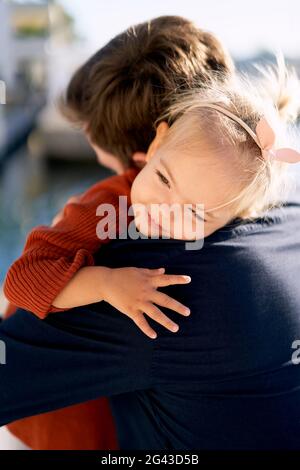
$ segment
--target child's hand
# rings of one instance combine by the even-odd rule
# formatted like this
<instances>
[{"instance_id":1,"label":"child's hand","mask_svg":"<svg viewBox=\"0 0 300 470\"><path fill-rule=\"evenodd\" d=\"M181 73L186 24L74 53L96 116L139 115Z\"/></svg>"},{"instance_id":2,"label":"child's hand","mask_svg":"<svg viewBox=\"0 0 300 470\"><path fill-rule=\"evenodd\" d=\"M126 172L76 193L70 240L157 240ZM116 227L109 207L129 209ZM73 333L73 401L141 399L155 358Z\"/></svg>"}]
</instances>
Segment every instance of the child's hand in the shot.
<instances>
[{"instance_id":1,"label":"child's hand","mask_svg":"<svg viewBox=\"0 0 300 470\"><path fill-rule=\"evenodd\" d=\"M52 227L62 220L64 215L64 208L62 208L54 217L50 226ZM66 204L73 203L77 203L80 199L81 195L79 194L80 195L75 195L70 197L67 201Z\"/></svg>"},{"instance_id":2,"label":"child's hand","mask_svg":"<svg viewBox=\"0 0 300 470\"><path fill-rule=\"evenodd\" d=\"M151 328L144 315L146 314L153 319L171 331L175 332L179 329L178 325L169 319L155 304L165 307L185 316L190 315L190 309L166 294L157 290L157 288L172 285L189 283L192 279L188 276L180 275L164 274L164 268L156 269L147 269L130 267L112 269L107 279L107 284L104 290L103 299L123 313L131 318L142 331L149 337L154 339L157 335L155 331Z\"/></svg>"}]
</instances>

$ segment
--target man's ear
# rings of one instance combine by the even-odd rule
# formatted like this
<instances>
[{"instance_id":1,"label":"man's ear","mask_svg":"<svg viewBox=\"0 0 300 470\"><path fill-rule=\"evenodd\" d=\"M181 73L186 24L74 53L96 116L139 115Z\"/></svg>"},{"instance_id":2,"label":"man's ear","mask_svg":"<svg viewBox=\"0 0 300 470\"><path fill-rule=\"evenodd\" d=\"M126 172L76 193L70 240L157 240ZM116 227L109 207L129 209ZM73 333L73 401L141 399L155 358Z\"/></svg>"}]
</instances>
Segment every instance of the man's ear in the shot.
<instances>
[{"instance_id":1,"label":"man's ear","mask_svg":"<svg viewBox=\"0 0 300 470\"><path fill-rule=\"evenodd\" d=\"M146 158L147 154L143 152L136 152L132 155L132 159L135 163L135 164L138 168L142 168L145 166L146 162Z\"/></svg>"},{"instance_id":2,"label":"man's ear","mask_svg":"<svg viewBox=\"0 0 300 470\"><path fill-rule=\"evenodd\" d=\"M156 135L152 142L151 143L148 149L146 157L146 162L148 162L152 157L157 150L161 145L166 136L169 129L169 126L167 122L163 121L157 126L156 131Z\"/></svg>"}]
</instances>

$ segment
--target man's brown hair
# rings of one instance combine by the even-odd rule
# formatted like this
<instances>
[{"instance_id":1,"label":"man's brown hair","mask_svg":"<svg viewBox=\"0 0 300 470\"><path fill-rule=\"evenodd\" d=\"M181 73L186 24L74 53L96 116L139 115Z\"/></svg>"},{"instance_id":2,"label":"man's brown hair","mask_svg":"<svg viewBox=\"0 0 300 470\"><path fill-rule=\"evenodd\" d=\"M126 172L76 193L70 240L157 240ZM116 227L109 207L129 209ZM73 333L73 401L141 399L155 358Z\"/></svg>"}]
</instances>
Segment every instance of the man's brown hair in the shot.
<instances>
[{"instance_id":1,"label":"man's brown hair","mask_svg":"<svg viewBox=\"0 0 300 470\"><path fill-rule=\"evenodd\" d=\"M232 60L215 36L198 28L189 20L176 16L162 16L129 28L124 32L118 35L96 53L75 72L67 88L65 96L61 103L61 109L68 118L84 126L91 140L104 150L117 156L127 168L132 164L131 155L137 151L146 152L155 135L155 123L161 114L165 112L175 94L185 90L196 84L207 83L213 75L218 74L222 80L231 75L234 69Z\"/></svg>"}]
</instances>

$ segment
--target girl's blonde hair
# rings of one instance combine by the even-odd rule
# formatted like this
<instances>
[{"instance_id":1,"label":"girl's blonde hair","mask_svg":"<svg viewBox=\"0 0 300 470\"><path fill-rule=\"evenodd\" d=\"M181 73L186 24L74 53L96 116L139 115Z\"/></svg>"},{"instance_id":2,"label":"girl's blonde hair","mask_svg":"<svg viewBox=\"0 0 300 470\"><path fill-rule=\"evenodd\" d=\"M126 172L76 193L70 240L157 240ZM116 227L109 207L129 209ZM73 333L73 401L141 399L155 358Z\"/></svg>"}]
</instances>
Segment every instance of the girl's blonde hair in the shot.
<instances>
[{"instance_id":1,"label":"girl's blonde hair","mask_svg":"<svg viewBox=\"0 0 300 470\"><path fill-rule=\"evenodd\" d=\"M186 151L195 151L204 140L215 154L230 155L234 157L230 162L237 166L239 177L234 191L238 196L230 200L235 217L246 218L260 216L270 207L280 204L285 200L289 186L289 180L286 173L287 163L280 162L263 158L261 150L249 133L237 122L219 111L208 106L217 105L232 113L239 118L255 132L256 125L263 116L271 123L276 135L276 147L289 147L292 134L286 126L296 121L300 108L300 83L295 71L286 67L283 57L279 55L276 66L257 67L260 76L252 77L240 74L228 81L221 84L219 77L204 88L195 87L174 100L167 112L159 120L167 119L171 126L169 135L167 140L177 147L183 146Z\"/></svg>"}]
</instances>

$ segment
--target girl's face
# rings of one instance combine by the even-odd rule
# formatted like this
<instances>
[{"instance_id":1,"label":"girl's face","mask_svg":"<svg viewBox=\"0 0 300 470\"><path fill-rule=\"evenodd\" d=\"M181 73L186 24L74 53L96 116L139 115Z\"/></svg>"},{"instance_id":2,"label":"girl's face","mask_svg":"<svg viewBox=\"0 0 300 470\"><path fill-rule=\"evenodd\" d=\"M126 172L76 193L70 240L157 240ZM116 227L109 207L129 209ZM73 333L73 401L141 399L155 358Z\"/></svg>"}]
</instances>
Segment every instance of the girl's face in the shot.
<instances>
[{"instance_id":1,"label":"girl's face","mask_svg":"<svg viewBox=\"0 0 300 470\"><path fill-rule=\"evenodd\" d=\"M135 220L135 224L139 231L148 237L155 235L186 240L193 240L206 237L230 221L231 217L228 207L207 213L205 211L218 206L227 201L231 188L227 180L231 180L225 159L214 157L207 152L199 148L195 151L184 152L184 150L174 148L170 138L168 145L164 145L169 130L166 123L162 123L158 126L156 138L149 149L147 156L147 163L134 180L131 192L131 201L133 205ZM178 210L173 212L169 209L175 204ZM199 209L196 204L204 204L204 213L203 207ZM138 204L138 209L134 206Z\"/></svg>"}]
</instances>

